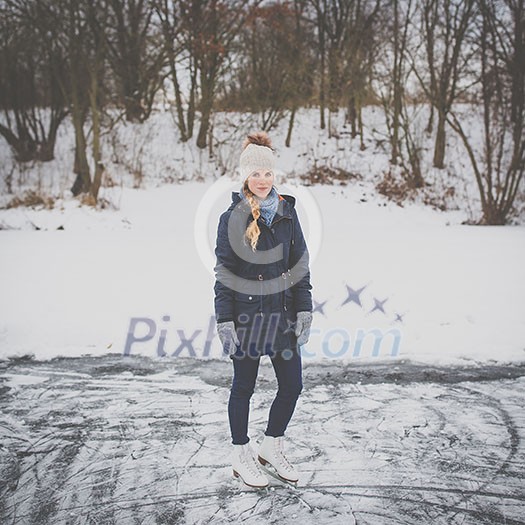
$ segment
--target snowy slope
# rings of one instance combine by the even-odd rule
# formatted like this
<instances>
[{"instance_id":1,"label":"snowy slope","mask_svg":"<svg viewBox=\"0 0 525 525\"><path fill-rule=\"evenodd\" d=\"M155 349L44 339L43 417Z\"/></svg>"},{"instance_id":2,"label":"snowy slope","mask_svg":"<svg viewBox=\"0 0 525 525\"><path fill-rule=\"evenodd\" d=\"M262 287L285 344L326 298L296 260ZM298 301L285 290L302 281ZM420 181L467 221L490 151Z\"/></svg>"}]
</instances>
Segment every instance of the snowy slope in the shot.
<instances>
[{"instance_id":1,"label":"snowy slope","mask_svg":"<svg viewBox=\"0 0 525 525\"><path fill-rule=\"evenodd\" d=\"M213 160L190 145L178 144L170 115L160 111L141 127L121 124L107 140L105 164L113 185L102 188L100 197L106 208L95 210L81 204L68 193L74 178L69 171L73 152L70 128L61 128L56 160L19 174L5 143L0 143L1 174L12 168L19 193L39 181L43 193L56 197L54 210L22 207L0 210L0 290L0 357L34 352L37 357L130 352L153 356L194 355L200 358L221 356L213 320L213 252L218 215L230 204L230 193L240 187L234 176L241 136L255 125L243 116L217 115L214 130L217 141ZM339 139L328 139L317 131L317 111L300 112L291 150L283 146L286 122L272 133L278 156L277 190L298 196L298 211L311 248L313 296L317 304L311 341L304 349L304 359L357 361L407 358L431 363L520 361L525 359L525 319L523 301L525 294L525 226L483 227L462 225L463 221L479 217L479 205L462 149L453 135L449 135L447 170L431 170L432 136L425 139L425 173L437 198L452 183L457 191L446 201L450 211L438 211L417 201L401 207L377 195L375 186L388 166L388 156L380 145L382 117L377 109L367 108L364 152L341 125ZM345 186L303 186L297 177L315 164L335 166L362 175ZM4 204L13 197L3 189ZM353 292L362 288L359 305Z\"/></svg>"}]
</instances>

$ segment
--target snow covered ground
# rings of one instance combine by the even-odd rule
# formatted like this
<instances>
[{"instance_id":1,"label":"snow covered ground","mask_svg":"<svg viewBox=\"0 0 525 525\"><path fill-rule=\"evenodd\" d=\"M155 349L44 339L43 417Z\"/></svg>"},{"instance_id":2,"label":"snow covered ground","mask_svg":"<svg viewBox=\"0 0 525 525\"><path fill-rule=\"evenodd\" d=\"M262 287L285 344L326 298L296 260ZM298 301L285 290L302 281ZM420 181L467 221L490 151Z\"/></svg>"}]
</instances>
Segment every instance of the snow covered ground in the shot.
<instances>
[{"instance_id":1,"label":"snow covered ground","mask_svg":"<svg viewBox=\"0 0 525 525\"><path fill-rule=\"evenodd\" d=\"M239 185L223 176L213 183L195 182L121 191L120 210L95 210L64 201L63 209L35 210L16 208L3 213L12 222L32 221L41 230L0 230L0 290L0 356L34 353L37 358L114 352L148 355L220 357L220 349L213 322L213 254L218 217ZM525 226L483 227L461 225L461 212L440 213L419 205L401 207L374 196L358 182L346 187L324 186L303 187L280 183L279 191L297 196L299 212L311 251L311 278L316 309L311 340L304 348L305 359L355 361L404 359L433 363L522 361L525 357ZM364 287L359 297L352 293Z\"/></svg>"}]
</instances>

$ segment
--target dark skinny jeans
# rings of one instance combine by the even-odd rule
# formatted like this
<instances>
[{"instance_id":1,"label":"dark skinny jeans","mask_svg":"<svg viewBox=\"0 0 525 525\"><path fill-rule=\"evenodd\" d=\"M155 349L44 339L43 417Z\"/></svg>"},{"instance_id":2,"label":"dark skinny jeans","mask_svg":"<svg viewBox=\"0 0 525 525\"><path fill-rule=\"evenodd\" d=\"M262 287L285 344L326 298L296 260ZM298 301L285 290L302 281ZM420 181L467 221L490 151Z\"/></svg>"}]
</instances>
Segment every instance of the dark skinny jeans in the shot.
<instances>
[{"instance_id":1,"label":"dark skinny jeans","mask_svg":"<svg viewBox=\"0 0 525 525\"><path fill-rule=\"evenodd\" d=\"M274 437L283 436L294 411L297 400L303 388L302 379L302 368L300 351L297 347L294 351L276 352L270 358L277 378L278 388L276 395L270 409L267 427L265 431L265 435ZM248 431L248 426L250 399L254 391L261 356L255 357L246 355L240 358L232 356L234 371L228 406L228 411L231 434L233 444L244 444L249 442Z\"/></svg>"}]
</instances>

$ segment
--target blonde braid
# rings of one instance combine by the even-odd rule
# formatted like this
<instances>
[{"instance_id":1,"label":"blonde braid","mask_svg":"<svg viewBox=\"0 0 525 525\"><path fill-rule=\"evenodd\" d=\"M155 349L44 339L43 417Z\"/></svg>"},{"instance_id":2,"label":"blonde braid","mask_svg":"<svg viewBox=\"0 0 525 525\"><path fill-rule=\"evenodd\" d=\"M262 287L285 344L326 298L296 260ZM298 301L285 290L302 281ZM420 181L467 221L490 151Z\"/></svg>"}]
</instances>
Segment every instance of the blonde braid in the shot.
<instances>
[{"instance_id":1,"label":"blonde braid","mask_svg":"<svg viewBox=\"0 0 525 525\"><path fill-rule=\"evenodd\" d=\"M258 225L257 220L260 216L260 208L258 200L255 197L253 193L249 190L247 181L246 180L243 187L243 191L246 198L250 205L252 213L254 219L249 225L246 230L245 235L250 243L251 247L254 252L256 251L256 247L260 233L260 229Z\"/></svg>"}]
</instances>

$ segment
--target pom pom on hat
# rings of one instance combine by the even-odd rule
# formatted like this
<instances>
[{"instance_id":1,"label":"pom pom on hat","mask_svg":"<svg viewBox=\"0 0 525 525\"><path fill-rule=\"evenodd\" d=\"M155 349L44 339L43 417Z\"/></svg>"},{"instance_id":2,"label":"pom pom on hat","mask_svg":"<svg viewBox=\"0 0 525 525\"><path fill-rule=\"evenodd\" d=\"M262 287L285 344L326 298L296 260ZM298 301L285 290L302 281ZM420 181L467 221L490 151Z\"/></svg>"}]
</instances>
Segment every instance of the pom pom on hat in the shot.
<instances>
[{"instance_id":1,"label":"pom pom on hat","mask_svg":"<svg viewBox=\"0 0 525 525\"><path fill-rule=\"evenodd\" d=\"M257 132L249 135L245 140L243 146L244 148L240 157L240 173L242 181L245 181L252 172L261 169L266 169L273 172L275 164L275 159L270 139L265 132Z\"/></svg>"}]
</instances>

